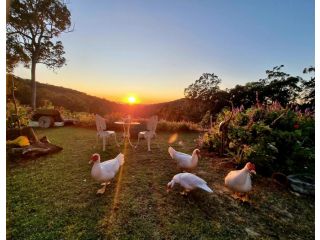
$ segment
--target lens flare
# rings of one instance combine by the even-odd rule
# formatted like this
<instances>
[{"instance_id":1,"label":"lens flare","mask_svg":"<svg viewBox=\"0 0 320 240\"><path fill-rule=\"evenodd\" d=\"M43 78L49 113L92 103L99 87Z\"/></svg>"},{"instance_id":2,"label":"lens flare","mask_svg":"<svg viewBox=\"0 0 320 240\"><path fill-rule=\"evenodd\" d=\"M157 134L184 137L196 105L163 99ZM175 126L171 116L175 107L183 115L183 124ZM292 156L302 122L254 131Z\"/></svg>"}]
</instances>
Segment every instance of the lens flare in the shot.
<instances>
[{"instance_id":1,"label":"lens flare","mask_svg":"<svg viewBox=\"0 0 320 240\"><path fill-rule=\"evenodd\" d=\"M168 143L171 144L175 142L178 138L178 133L175 133L169 137Z\"/></svg>"}]
</instances>

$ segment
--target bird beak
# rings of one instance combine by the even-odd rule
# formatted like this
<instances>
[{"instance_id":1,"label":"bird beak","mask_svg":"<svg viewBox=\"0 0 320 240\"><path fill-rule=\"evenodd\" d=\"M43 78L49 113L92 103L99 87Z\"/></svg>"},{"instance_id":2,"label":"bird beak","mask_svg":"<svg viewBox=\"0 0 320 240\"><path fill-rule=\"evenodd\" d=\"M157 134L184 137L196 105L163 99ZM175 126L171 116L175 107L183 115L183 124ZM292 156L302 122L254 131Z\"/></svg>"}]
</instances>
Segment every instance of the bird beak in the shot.
<instances>
[{"instance_id":1,"label":"bird beak","mask_svg":"<svg viewBox=\"0 0 320 240\"><path fill-rule=\"evenodd\" d=\"M255 170L251 170L250 173L252 173L256 175L256 171Z\"/></svg>"},{"instance_id":2,"label":"bird beak","mask_svg":"<svg viewBox=\"0 0 320 240\"><path fill-rule=\"evenodd\" d=\"M166 191L168 194L171 190L172 189L168 186L167 185Z\"/></svg>"},{"instance_id":3,"label":"bird beak","mask_svg":"<svg viewBox=\"0 0 320 240\"><path fill-rule=\"evenodd\" d=\"M91 164L93 162L91 158L90 161L87 163Z\"/></svg>"}]
</instances>

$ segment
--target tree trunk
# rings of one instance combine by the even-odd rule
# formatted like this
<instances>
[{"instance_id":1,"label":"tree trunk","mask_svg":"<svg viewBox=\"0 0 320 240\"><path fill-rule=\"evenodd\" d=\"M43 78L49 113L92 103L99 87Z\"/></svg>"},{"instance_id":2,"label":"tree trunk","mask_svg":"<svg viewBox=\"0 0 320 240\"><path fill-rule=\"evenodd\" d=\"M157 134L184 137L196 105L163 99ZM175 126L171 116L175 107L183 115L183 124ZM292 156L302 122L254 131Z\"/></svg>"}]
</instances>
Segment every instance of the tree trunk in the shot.
<instances>
[{"instance_id":1,"label":"tree trunk","mask_svg":"<svg viewBox=\"0 0 320 240\"><path fill-rule=\"evenodd\" d=\"M35 76L36 70L36 62L34 61L32 61L31 72L31 85L32 83L31 90L32 91L31 98L31 106L34 111L36 108L36 80Z\"/></svg>"},{"instance_id":2,"label":"tree trunk","mask_svg":"<svg viewBox=\"0 0 320 240\"><path fill-rule=\"evenodd\" d=\"M11 75L12 85L12 95L15 108L15 112L17 119L18 126L20 133L21 131L20 118L19 118L17 106L16 101L15 95L14 93L15 89L13 75Z\"/></svg>"}]
</instances>

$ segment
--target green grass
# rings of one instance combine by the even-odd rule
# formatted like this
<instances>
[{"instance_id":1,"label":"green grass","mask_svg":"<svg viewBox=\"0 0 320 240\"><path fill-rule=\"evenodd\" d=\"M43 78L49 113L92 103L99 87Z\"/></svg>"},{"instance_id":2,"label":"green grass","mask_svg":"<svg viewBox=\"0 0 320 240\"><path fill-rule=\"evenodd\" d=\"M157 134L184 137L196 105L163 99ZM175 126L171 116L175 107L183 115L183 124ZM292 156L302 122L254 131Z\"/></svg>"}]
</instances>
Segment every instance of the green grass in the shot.
<instances>
[{"instance_id":1,"label":"green grass","mask_svg":"<svg viewBox=\"0 0 320 240\"><path fill-rule=\"evenodd\" d=\"M61 152L33 160L23 160L7 162L7 239L14 239L314 239L314 198L295 195L274 185L269 178L255 177L251 205L241 203L233 199L223 185L223 178L230 169L221 159L203 157L200 161L195 173L206 180L215 191L212 195L197 189L187 197L180 196L178 187L168 195L165 186L178 171L167 153L169 133L159 133L158 140L160 149L153 143L151 153L147 152L146 142L142 141L139 148L135 151L122 145L121 149L125 156L125 163L114 181L108 186L105 195L96 196L96 190L101 186L90 177L91 166L87 164L92 153L99 152L104 160L116 157L120 149L113 145L108 146L106 152L102 152L101 141L96 147L95 130L65 127L36 131L39 136L45 135L54 143L64 148ZM196 144L197 133L179 133L178 140L173 145L176 149L186 152L191 152ZM249 234L250 230L260 235Z\"/></svg>"}]
</instances>

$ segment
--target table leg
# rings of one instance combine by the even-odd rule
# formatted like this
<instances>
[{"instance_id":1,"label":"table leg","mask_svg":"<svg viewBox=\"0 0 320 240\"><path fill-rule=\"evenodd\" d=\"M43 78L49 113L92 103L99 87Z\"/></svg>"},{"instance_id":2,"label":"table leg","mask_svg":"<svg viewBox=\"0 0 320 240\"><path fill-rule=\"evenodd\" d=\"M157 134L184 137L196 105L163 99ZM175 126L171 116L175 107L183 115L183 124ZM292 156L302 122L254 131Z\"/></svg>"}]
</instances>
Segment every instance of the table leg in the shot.
<instances>
[{"instance_id":1,"label":"table leg","mask_svg":"<svg viewBox=\"0 0 320 240\"><path fill-rule=\"evenodd\" d=\"M123 140L125 144L126 139L127 140L132 148L134 148L134 145L131 143L130 138L130 124L127 124L127 127L126 124L123 125L124 131L124 140Z\"/></svg>"}]
</instances>

